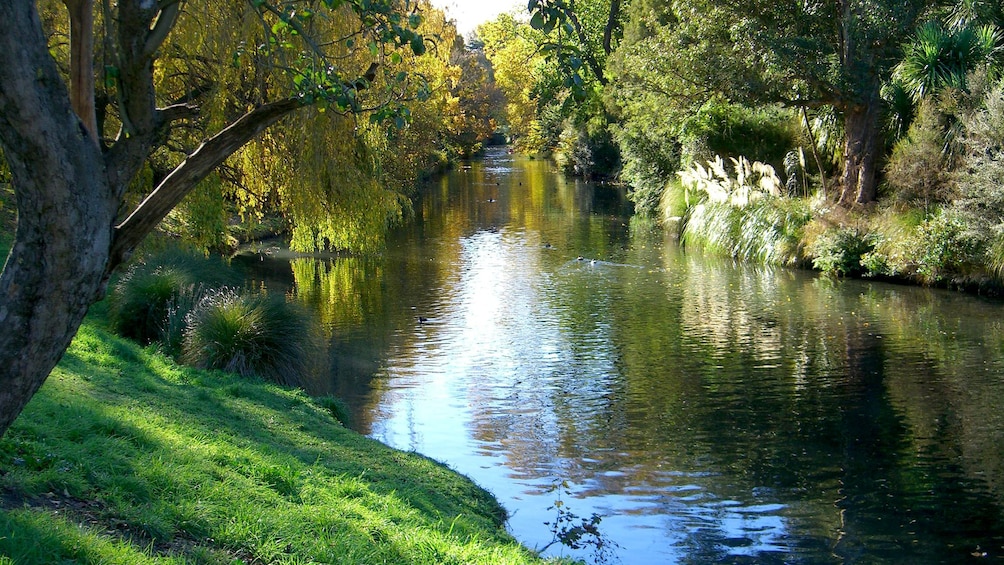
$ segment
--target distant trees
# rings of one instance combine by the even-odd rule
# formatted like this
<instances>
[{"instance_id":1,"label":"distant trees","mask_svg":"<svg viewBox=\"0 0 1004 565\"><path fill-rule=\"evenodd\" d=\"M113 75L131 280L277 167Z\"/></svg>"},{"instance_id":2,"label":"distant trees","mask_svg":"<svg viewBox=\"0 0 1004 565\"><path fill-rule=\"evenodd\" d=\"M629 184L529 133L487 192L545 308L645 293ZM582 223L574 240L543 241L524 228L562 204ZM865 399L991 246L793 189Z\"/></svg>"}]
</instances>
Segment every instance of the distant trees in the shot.
<instances>
[{"instance_id":1,"label":"distant trees","mask_svg":"<svg viewBox=\"0 0 1004 565\"><path fill-rule=\"evenodd\" d=\"M842 203L868 203L876 199L876 174L881 151L882 86L889 81L902 52L901 45L934 4L931 0L884 1L828 0L813 3L764 1L742 2L713 2L706 0L684 0L677 2L644 1L648 9L634 11L633 33L626 39L619 62L619 80L628 91L645 90L671 108L695 108L716 97L749 105L778 104L795 108L833 107L843 117Z\"/></svg>"}]
</instances>

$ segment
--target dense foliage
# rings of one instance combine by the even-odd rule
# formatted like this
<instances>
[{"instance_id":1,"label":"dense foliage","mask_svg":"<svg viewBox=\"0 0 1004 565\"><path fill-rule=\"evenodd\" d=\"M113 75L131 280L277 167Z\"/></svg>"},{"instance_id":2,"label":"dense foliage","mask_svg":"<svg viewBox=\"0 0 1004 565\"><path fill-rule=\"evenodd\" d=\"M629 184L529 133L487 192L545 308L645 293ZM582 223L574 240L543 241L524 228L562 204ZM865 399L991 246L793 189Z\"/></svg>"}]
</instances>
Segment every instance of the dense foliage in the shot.
<instances>
[{"instance_id":1,"label":"dense foliage","mask_svg":"<svg viewBox=\"0 0 1004 565\"><path fill-rule=\"evenodd\" d=\"M684 236L683 242L747 259L810 265L835 274L908 277L924 283L995 286L1004 264L1001 213L998 105L1004 66L1004 13L999 3L980 0L838 1L805 2L676 0L530 0L528 20L504 16L478 29L507 101L509 134L522 149L547 154L568 173L615 175L628 184L638 213L657 217ZM748 175L741 163L761 162L776 169L778 192L763 200L716 198L714 186L743 185ZM719 167L703 181L694 171Z\"/></svg>"}]
</instances>

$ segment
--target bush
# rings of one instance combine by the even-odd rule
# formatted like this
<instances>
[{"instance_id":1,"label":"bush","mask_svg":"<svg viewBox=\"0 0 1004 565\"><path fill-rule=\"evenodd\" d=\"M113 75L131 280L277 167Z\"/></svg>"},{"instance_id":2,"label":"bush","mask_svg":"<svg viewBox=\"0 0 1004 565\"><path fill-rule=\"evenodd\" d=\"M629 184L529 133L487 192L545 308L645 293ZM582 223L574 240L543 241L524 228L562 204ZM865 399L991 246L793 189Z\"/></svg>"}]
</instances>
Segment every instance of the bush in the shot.
<instances>
[{"instance_id":1,"label":"bush","mask_svg":"<svg viewBox=\"0 0 1004 565\"><path fill-rule=\"evenodd\" d=\"M121 335L146 345L160 339L165 324L169 304L175 299L180 289L192 284L191 276L178 268L167 266L151 266L143 264L133 268L122 278L112 294L110 313L114 329Z\"/></svg>"},{"instance_id":2,"label":"bush","mask_svg":"<svg viewBox=\"0 0 1004 565\"><path fill-rule=\"evenodd\" d=\"M919 227L915 244L915 251L917 258L915 271L919 279L926 284L934 284L960 278L975 273L982 261L983 242L970 230L961 215L950 211L936 213Z\"/></svg>"},{"instance_id":3,"label":"bush","mask_svg":"<svg viewBox=\"0 0 1004 565\"><path fill-rule=\"evenodd\" d=\"M197 289L236 285L241 281L239 274L221 261L193 255L177 250L170 250L153 256L132 266L114 286L110 296L110 316L114 330L121 335L147 345L163 338L173 322L168 319L169 313L184 301L182 295L186 292L190 294Z\"/></svg>"},{"instance_id":4,"label":"bush","mask_svg":"<svg viewBox=\"0 0 1004 565\"><path fill-rule=\"evenodd\" d=\"M812 257L813 267L828 274L854 276L861 274L863 269L862 258L873 251L875 244L874 238L867 235L854 228L841 227L826 231L812 243L808 251Z\"/></svg>"},{"instance_id":5,"label":"bush","mask_svg":"<svg viewBox=\"0 0 1004 565\"><path fill-rule=\"evenodd\" d=\"M781 168L786 154L798 144L799 128L797 115L789 110L769 107L753 109L734 104L717 101L713 101L706 104L684 122L680 136L683 146L683 163L706 160L715 155L730 157L746 156L752 160L769 163L776 168Z\"/></svg>"},{"instance_id":6,"label":"bush","mask_svg":"<svg viewBox=\"0 0 1004 565\"><path fill-rule=\"evenodd\" d=\"M965 149L963 164L955 175L959 196L951 208L962 217L967 228L969 237L982 242L986 250L987 269L1001 278L1004 271L1004 190L1004 82L1000 82L981 96L978 107L962 116L963 135L962 144Z\"/></svg>"},{"instance_id":7,"label":"bush","mask_svg":"<svg viewBox=\"0 0 1004 565\"><path fill-rule=\"evenodd\" d=\"M182 351L182 361L199 368L218 369L246 376L254 376L286 386L300 386L317 367L318 349L314 327L306 313L281 297L266 295L243 295L227 289L205 296L186 318L186 327Z\"/></svg>"},{"instance_id":8,"label":"bush","mask_svg":"<svg viewBox=\"0 0 1004 565\"><path fill-rule=\"evenodd\" d=\"M948 189L950 185L949 161L945 152L946 140L945 133L947 126L932 102L926 102L921 105L918 117L909 130L906 136L895 144L886 169L886 183L891 190L895 199L909 205L919 205L925 208L931 205L946 202L951 196Z\"/></svg>"}]
</instances>

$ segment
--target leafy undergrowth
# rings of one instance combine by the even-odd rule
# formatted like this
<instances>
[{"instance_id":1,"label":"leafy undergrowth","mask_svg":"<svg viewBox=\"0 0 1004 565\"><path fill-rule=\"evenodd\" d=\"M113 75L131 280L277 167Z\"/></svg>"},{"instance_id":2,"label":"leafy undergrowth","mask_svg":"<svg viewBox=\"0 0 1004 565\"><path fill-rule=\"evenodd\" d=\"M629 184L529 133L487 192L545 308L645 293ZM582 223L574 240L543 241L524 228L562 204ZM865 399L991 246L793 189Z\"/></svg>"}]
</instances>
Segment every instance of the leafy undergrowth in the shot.
<instances>
[{"instance_id":1,"label":"leafy undergrowth","mask_svg":"<svg viewBox=\"0 0 1004 565\"><path fill-rule=\"evenodd\" d=\"M394 450L343 428L330 413L302 393L225 374L178 367L159 354L113 336L94 321L84 325L65 358L0 443L0 563L198 563L235 565L245 563L538 563L542 560L504 533L504 510L489 493L431 459Z\"/></svg>"}]
</instances>

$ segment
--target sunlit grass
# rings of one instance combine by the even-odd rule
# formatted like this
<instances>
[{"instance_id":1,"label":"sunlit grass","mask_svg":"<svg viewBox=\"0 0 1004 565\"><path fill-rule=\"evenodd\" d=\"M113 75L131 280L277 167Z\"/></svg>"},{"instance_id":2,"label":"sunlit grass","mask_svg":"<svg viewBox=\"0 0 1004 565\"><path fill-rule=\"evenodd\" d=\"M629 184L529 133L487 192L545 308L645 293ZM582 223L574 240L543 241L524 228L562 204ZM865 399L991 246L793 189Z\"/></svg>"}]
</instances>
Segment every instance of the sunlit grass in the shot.
<instances>
[{"instance_id":1,"label":"sunlit grass","mask_svg":"<svg viewBox=\"0 0 1004 565\"><path fill-rule=\"evenodd\" d=\"M804 262L804 250L800 231L811 219L808 205L801 199L775 198L763 198L743 206L721 203L704 202L690 209L681 238L686 246L694 246L709 252L728 256L742 261L781 265L796 265Z\"/></svg>"},{"instance_id":2,"label":"sunlit grass","mask_svg":"<svg viewBox=\"0 0 1004 565\"><path fill-rule=\"evenodd\" d=\"M101 563L534 563L538 558L514 542L501 527L506 513L488 493L440 465L420 456L395 451L343 428L325 408L299 392L226 374L178 367L163 355L117 338L91 323L84 326L62 363L0 443L0 484L6 494L0 517L0 553L19 564L73 562Z\"/></svg>"}]
</instances>

